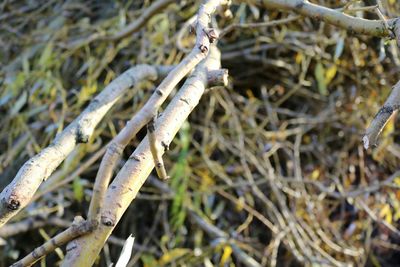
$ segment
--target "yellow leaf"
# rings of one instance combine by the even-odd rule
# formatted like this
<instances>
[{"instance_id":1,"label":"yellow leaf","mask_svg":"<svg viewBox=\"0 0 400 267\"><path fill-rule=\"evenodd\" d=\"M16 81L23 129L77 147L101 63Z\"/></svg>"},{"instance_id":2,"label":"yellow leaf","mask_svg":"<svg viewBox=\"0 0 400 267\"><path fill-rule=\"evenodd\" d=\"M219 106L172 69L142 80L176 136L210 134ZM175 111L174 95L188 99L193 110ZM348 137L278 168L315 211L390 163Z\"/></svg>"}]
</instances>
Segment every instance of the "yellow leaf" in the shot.
<instances>
[{"instance_id":1,"label":"yellow leaf","mask_svg":"<svg viewBox=\"0 0 400 267\"><path fill-rule=\"evenodd\" d=\"M337 72L337 67L335 64L333 65L326 70L325 75L325 83L328 85L332 80L335 76Z\"/></svg>"},{"instance_id":2,"label":"yellow leaf","mask_svg":"<svg viewBox=\"0 0 400 267\"><path fill-rule=\"evenodd\" d=\"M111 80L115 78L115 73L112 71L108 71L106 75L106 77L104 81L104 85L108 85L111 81Z\"/></svg>"},{"instance_id":3,"label":"yellow leaf","mask_svg":"<svg viewBox=\"0 0 400 267\"><path fill-rule=\"evenodd\" d=\"M82 102L85 101L91 97L97 90L97 85L96 83L92 85L87 85L83 86L79 94L78 98L78 102Z\"/></svg>"},{"instance_id":4,"label":"yellow leaf","mask_svg":"<svg viewBox=\"0 0 400 267\"><path fill-rule=\"evenodd\" d=\"M390 206L389 204L385 204L381 210L379 214L380 215L378 216L382 218L390 224L392 223L392 220L393 216L391 211Z\"/></svg>"},{"instance_id":5,"label":"yellow leaf","mask_svg":"<svg viewBox=\"0 0 400 267\"><path fill-rule=\"evenodd\" d=\"M200 183L200 190L204 191L209 190L210 186L211 186L215 185L215 181L210 175L209 171L205 170L198 170L197 169L196 174L200 176L201 180L200 178L201 185Z\"/></svg>"},{"instance_id":6,"label":"yellow leaf","mask_svg":"<svg viewBox=\"0 0 400 267\"><path fill-rule=\"evenodd\" d=\"M391 116L387 122L382 132L382 137L387 137L391 135L394 131L395 127L395 116Z\"/></svg>"},{"instance_id":7,"label":"yellow leaf","mask_svg":"<svg viewBox=\"0 0 400 267\"><path fill-rule=\"evenodd\" d=\"M247 88L246 93L247 95L250 100L254 100L255 98L255 97L252 90L248 89Z\"/></svg>"},{"instance_id":8,"label":"yellow leaf","mask_svg":"<svg viewBox=\"0 0 400 267\"><path fill-rule=\"evenodd\" d=\"M312 180L316 180L318 179L320 175L320 170L318 169L314 169L316 170L313 170L310 177Z\"/></svg>"},{"instance_id":9,"label":"yellow leaf","mask_svg":"<svg viewBox=\"0 0 400 267\"><path fill-rule=\"evenodd\" d=\"M245 203L245 200L243 196L240 196L238 199L237 203L236 204L235 208L238 212L243 210L243 207Z\"/></svg>"},{"instance_id":10,"label":"yellow leaf","mask_svg":"<svg viewBox=\"0 0 400 267\"><path fill-rule=\"evenodd\" d=\"M225 245L223 249L223 254L221 258L220 265L220 266L224 266L226 262L230 259L232 253L232 249L231 246L227 245Z\"/></svg>"},{"instance_id":11,"label":"yellow leaf","mask_svg":"<svg viewBox=\"0 0 400 267\"><path fill-rule=\"evenodd\" d=\"M303 59L303 54L299 52L296 54L295 61L297 64L301 64L301 63Z\"/></svg>"},{"instance_id":12,"label":"yellow leaf","mask_svg":"<svg viewBox=\"0 0 400 267\"><path fill-rule=\"evenodd\" d=\"M174 261L175 260L181 257L190 252L190 249L178 248L174 248L176 249L173 249L164 254L159 260L159 265L163 266Z\"/></svg>"}]
</instances>

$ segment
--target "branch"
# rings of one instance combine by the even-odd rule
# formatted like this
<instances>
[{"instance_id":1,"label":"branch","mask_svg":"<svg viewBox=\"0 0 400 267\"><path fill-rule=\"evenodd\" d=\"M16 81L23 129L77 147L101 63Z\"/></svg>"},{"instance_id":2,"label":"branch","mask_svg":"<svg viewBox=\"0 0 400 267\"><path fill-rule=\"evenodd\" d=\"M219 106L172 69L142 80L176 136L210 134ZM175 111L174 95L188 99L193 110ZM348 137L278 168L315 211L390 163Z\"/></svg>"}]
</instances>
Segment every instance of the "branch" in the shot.
<instances>
[{"instance_id":1,"label":"branch","mask_svg":"<svg viewBox=\"0 0 400 267\"><path fill-rule=\"evenodd\" d=\"M91 266L107 239L127 208L136 196L139 190L149 175L154 166L147 136L139 145L118 174L110 186L106 193L105 199L102 204L101 222L98 228L90 234L78 239L74 240L75 249L68 252L62 266ZM213 47L209 56L198 66L194 72L188 79L160 117L160 121L156 130L156 135L166 144L170 144L173 138L190 113L199 101L204 91L206 84L206 69L218 69L220 66L220 56L218 51Z\"/></svg>"},{"instance_id":2,"label":"branch","mask_svg":"<svg viewBox=\"0 0 400 267\"><path fill-rule=\"evenodd\" d=\"M400 108L400 81L394 85L390 94L386 101L375 116L368 128L363 138L364 148L367 149L372 145L376 145L377 141L379 135L394 112L395 111Z\"/></svg>"},{"instance_id":3,"label":"branch","mask_svg":"<svg viewBox=\"0 0 400 267\"><path fill-rule=\"evenodd\" d=\"M253 267L254 266L258 267L261 265L242 250L235 244L235 240L230 238L229 234L217 227L200 216L199 216L197 211L186 204L185 207L188 211L188 215L191 220L207 233L210 237L214 238L218 238L226 240L232 246L234 255L236 256L238 260L245 264L245 266L249 266ZM159 180L153 179L152 180L152 176L149 180L152 185L153 185L161 191L167 194L174 196L175 192L165 183L160 183Z\"/></svg>"},{"instance_id":4,"label":"branch","mask_svg":"<svg viewBox=\"0 0 400 267\"><path fill-rule=\"evenodd\" d=\"M292 16L294 17L290 17L282 19L264 22L256 23L247 23L235 24L231 24L225 28L220 32L220 38L221 38L236 28L242 28L246 29L250 28L255 29L253 28L268 27L277 26L282 24L286 24L297 20L302 16Z\"/></svg>"},{"instance_id":5,"label":"branch","mask_svg":"<svg viewBox=\"0 0 400 267\"><path fill-rule=\"evenodd\" d=\"M310 17L317 20L320 20L347 30L352 33L363 34L380 37L392 37L392 31L395 26L397 19L392 19L387 21L389 28L387 28L384 21L380 20L370 20L351 16L341 12L341 11L328 8L311 3L305 0L263 0L262 2L265 7L269 8L285 10L289 10L302 15Z\"/></svg>"},{"instance_id":6,"label":"branch","mask_svg":"<svg viewBox=\"0 0 400 267\"><path fill-rule=\"evenodd\" d=\"M65 222L56 217L49 218L43 219L45 218L33 218L31 217L24 220L17 222L9 224L4 225L0 230L0 238L7 238L12 236L30 231L37 228L41 228L48 225L56 226L66 228L70 226L70 222L66 226Z\"/></svg>"},{"instance_id":7,"label":"branch","mask_svg":"<svg viewBox=\"0 0 400 267\"><path fill-rule=\"evenodd\" d=\"M0 227L6 223L11 218L20 210L27 205L42 182L48 178L51 174L72 151L78 143L87 143L97 125L110 108L118 101L127 89L135 85L142 80L147 79L155 80L158 75L157 68L147 65L138 65L126 71L113 81L97 96L93 99L89 105L64 131L57 135L52 144L26 162L21 168L14 179L0 194Z\"/></svg>"},{"instance_id":8,"label":"branch","mask_svg":"<svg viewBox=\"0 0 400 267\"><path fill-rule=\"evenodd\" d=\"M207 72L207 83L208 87L223 86L225 86L224 87L228 85L228 76L229 78L228 70L226 69L218 69L216 70L211 70Z\"/></svg>"},{"instance_id":9,"label":"branch","mask_svg":"<svg viewBox=\"0 0 400 267\"><path fill-rule=\"evenodd\" d=\"M305 0L263 0L264 6L268 8L274 8L293 11L299 14L313 18L317 20L321 20L328 23L345 29L353 33L364 34L380 37L385 37L396 38L397 44L400 48L400 22L399 18L388 20L385 19L378 9L378 14L383 19L379 20L370 20L351 16L336 10L320 6L309 2ZM400 81L393 88L391 93L384 105L379 111L368 128L363 138L364 147L367 149L372 145L376 144L377 138L391 116L400 106Z\"/></svg>"},{"instance_id":10,"label":"branch","mask_svg":"<svg viewBox=\"0 0 400 267\"><path fill-rule=\"evenodd\" d=\"M161 148L159 144L161 144L161 142L157 142L157 138L155 134L155 118L153 117L147 126L147 132L150 148L154 162L157 174L160 179L165 180L169 179L170 177L168 176L164 166L164 161L163 163L162 155ZM167 150L167 146L165 146L164 149Z\"/></svg>"},{"instance_id":11,"label":"branch","mask_svg":"<svg viewBox=\"0 0 400 267\"><path fill-rule=\"evenodd\" d=\"M173 69L161 83L140 111L133 116L133 117L120 132L111 142L107 149L106 153L102 159L96 178L96 181L94 186L92 199L89 207L88 218L95 220L99 220L100 209L100 205L103 201L105 193L111 179L113 171L123 151L130 141L137 133L141 129L148 123L164 102L175 86L202 60L207 56L210 43L216 39L214 30L208 28L211 14L213 13L219 1L206 1L200 6L197 18L196 35L196 42L195 46L189 54Z\"/></svg>"},{"instance_id":12,"label":"branch","mask_svg":"<svg viewBox=\"0 0 400 267\"><path fill-rule=\"evenodd\" d=\"M127 36L128 35L138 31L149 19L169 5L175 2L174 0L158 0L146 9L144 11L139 18L134 21L128 25L122 30L114 35L107 37L104 38L104 39L113 41L117 41Z\"/></svg>"},{"instance_id":13,"label":"branch","mask_svg":"<svg viewBox=\"0 0 400 267\"><path fill-rule=\"evenodd\" d=\"M96 222L92 221L84 221L82 217L76 217L73 223L70 227L46 242L41 246L35 249L29 254L22 259L10 266L17 267L30 266L32 265L41 258L56 249L56 248L61 246L78 237L88 233L92 231L97 227Z\"/></svg>"},{"instance_id":14,"label":"branch","mask_svg":"<svg viewBox=\"0 0 400 267\"><path fill-rule=\"evenodd\" d=\"M139 31L146 23L149 20L156 14L160 12L169 5L175 1L172 0L158 0L151 5L143 11L139 18L138 18L125 27L124 29L113 35L105 36L105 33L98 32L92 34L88 37L81 39L76 40L66 45L66 48L71 49L76 49L83 46L95 41L101 40L110 41L117 41L125 37L130 34L132 34Z\"/></svg>"}]
</instances>

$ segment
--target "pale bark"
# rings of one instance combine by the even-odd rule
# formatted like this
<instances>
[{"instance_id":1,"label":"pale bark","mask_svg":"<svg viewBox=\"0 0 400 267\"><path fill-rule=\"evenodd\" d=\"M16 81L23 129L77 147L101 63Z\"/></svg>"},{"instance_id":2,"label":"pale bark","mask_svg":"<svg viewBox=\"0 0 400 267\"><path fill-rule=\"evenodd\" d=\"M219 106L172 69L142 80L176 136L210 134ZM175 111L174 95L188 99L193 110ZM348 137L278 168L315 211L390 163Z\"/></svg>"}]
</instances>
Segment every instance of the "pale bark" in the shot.
<instances>
[{"instance_id":1,"label":"pale bark","mask_svg":"<svg viewBox=\"0 0 400 267\"><path fill-rule=\"evenodd\" d=\"M196 34L196 44L192 50L174 69L170 71L166 78L162 81L153 94L140 111L139 110L115 138L111 142L107 149L106 153L102 159L101 164L96 177L96 181L94 186L92 199L89 208L88 217L94 220L99 220L100 206L103 201L105 193L111 179L115 167L123 151L130 141L137 133L141 129L148 123L164 102L168 96L178 83L202 60L207 56L210 44L215 40L216 36L214 29L208 28L212 14L220 2L215 0L213 1L206 1L200 5L197 17Z\"/></svg>"},{"instance_id":2,"label":"pale bark","mask_svg":"<svg viewBox=\"0 0 400 267\"><path fill-rule=\"evenodd\" d=\"M82 237L72 241L74 249L68 251L62 266L91 266L109 236L127 208L136 196L138 192L154 167L154 163L150 149L148 138L145 137L123 167L109 187L106 193L105 199L102 204L101 222L98 228L91 233ZM214 46L209 56L196 69L192 75L188 78L183 86L171 102L158 120L159 122L156 126L156 134L158 138L166 144L169 145L183 123L199 101L203 93L206 86L207 80L206 76L207 70L216 69L220 68L220 55Z\"/></svg>"},{"instance_id":3,"label":"pale bark","mask_svg":"<svg viewBox=\"0 0 400 267\"><path fill-rule=\"evenodd\" d=\"M27 205L42 182L48 178L51 174L72 151L78 143L86 143L92 134L97 125L107 112L121 97L127 89L135 85L142 80L147 79L155 80L158 77L157 68L147 65L138 65L128 70L113 81L97 96L93 99L89 105L66 129L56 136L52 144L30 159L22 166L13 180L0 194L0 227Z\"/></svg>"},{"instance_id":4,"label":"pale bark","mask_svg":"<svg viewBox=\"0 0 400 267\"><path fill-rule=\"evenodd\" d=\"M394 113L394 112L400 108L400 81L394 85L390 94L384 104L379 110L372 121L367 129L365 134L363 137L364 148L367 149L371 146L376 145L378 137L381 132L385 126L389 119Z\"/></svg>"},{"instance_id":5,"label":"pale bark","mask_svg":"<svg viewBox=\"0 0 400 267\"><path fill-rule=\"evenodd\" d=\"M163 180L166 180L170 178L167 174L162 157L162 153L163 154L165 150L168 150L168 147L157 140L157 137L155 133L155 121L157 116L156 116L148 123L147 128L147 134L149 142L150 148L153 158L155 166L156 171L159 178Z\"/></svg>"},{"instance_id":6,"label":"pale bark","mask_svg":"<svg viewBox=\"0 0 400 267\"><path fill-rule=\"evenodd\" d=\"M19 267L30 266L32 265L41 258L46 255L53 251L57 248L63 245L76 238L94 230L97 222L91 221L86 221L81 217L76 217L72 225L68 228L62 232L58 234L49 240L39 247L35 249L29 254L17 262L10 266L15 267Z\"/></svg>"},{"instance_id":7,"label":"pale bark","mask_svg":"<svg viewBox=\"0 0 400 267\"><path fill-rule=\"evenodd\" d=\"M334 25L347 30L351 33L368 35L380 37L392 37L393 33L393 29L395 26L397 19L388 20L389 29L385 26L385 21L381 20L370 20L357 17L351 16L340 11L311 3L306 0L263 0L262 2L265 7L270 8L284 10L289 10L302 15Z\"/></svg>"}]
</instances>

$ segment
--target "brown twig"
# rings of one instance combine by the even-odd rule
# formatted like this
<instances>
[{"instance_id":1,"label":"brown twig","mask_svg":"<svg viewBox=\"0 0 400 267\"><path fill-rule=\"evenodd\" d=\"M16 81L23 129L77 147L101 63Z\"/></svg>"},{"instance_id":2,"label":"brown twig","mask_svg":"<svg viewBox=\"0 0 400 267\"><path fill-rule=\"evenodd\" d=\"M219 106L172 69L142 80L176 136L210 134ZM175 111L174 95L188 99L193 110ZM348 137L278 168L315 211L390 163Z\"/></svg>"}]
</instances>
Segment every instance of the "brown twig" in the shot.
<instances>
[{"instance_id":1,"label":"brown twig","mask_svg":"<svg viewBox=\"0 0 400 267\"><path fill-rule=\"evenodd\" d=\"M174 0L158 0L142 12L140 17L125 27L124 28L124 29L117 33L111 36L107 37L104 39L109 40L116 41L125 37L128 35L138 31L150 18L154 16L154 14L158 13L166 7L171 4L175 2Z\"/></svg>"},{"instance_id":2,"label":"brown twig","mask_svg":"<svg viewBox=\"0 0 400 267\"><path fill-rule=\"evenodd\" d=\"M223 29L220 33L220 38L221 38L233 30L237 28L242 28L246 29L251 28L258 28L275 26L292 22L297 20L302 16L293 16L287 18L271 21L256 23L235 24L232 24Z\"/></svg>"},{"instance_id":3,"label":"brown twig","mask_svg":"<svg viewBox=\"0 0 400 267\"><path fill-rule=\"evenodd\" d=\"M17 267L30 266L32 265L41 258L54 250L59 247L78 237L88 233L94 230L97 226L97 222L91 221L86 221L81 217L76 217L72 225L68 228L62 232L58 234L46 242L41 246L35 249L29 254L17 262L10 266Z\"/></svg>"},{"instance_id":4,"label":"brown twig","mask_svg":"<svg viewBox=\"0 0 400 267\"><path fill-rule=\"evenodd\" d=\"M67 226L65 222L56 217L46 218L47 219L41 218L33 218L31 217L24 220L10 224L7 224L0 228L0 237L5 238L19 234L27 232L34 229L43 227L47 225L51 225L65 228L70 226L69 222Z\"/></svg>"},{"instance_id":5,"label":"brown twig","mask_svg":"<svg viewBox=\"0 0 400 267\"><path fill-rule=\"evenodd\" d=\"M71 49L76 49L85 45L87 45L95 41L101 40L110 41L117 41L129 35L139 31L146 23L150 19L156 14L162 11L166 7L174 2L173 0L158 0L151 5L141 13L140 17L135 20L125 27L120 31L113 35L106 35L106 33L97 32L92 34L88 37L81 39L76 40L66 45L66 48Z\"/></svg>"}]
</instances>

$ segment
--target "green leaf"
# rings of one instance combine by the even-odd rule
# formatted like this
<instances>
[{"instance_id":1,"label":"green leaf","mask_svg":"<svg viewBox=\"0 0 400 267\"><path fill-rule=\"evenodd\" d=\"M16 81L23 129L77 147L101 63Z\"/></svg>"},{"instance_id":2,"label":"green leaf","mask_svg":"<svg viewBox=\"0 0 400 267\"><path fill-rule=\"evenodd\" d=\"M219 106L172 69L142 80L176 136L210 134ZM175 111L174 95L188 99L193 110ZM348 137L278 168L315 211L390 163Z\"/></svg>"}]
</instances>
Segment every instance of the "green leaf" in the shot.
<instances>
[{"instance_id":1,"label":"green leaf","mask_svg":"<svg viewBox=\"0 0 400 267\"><path fill-rule=\"evenodd\" d=\"M13 116L17 114L25 104L26 103L28 99L28 95L27 91L23 91L21 95L18 99L13 106L10 111L10 116Z\"/></svg>"},{"instance_id":2,"label":"green leaf","mask_svg":"<svg viewBox=\"0 0 400 267\"><path fill-rule=\"evenodd\" d=\"M321 62L318 62L315 69L315 76L317 81L318 87L318 89L321 95L328 95L327 87L325 77L325 70Z\"/></svg>"},{"instance_id":3,"label":"green leaf","mask_svg":"<svg viewBox=\"0 0 400 267\"><path fill-rule=\"evenodd\" d=\"M142 262L144 267L157 267L159 266L156 259L150 254L142 254L140 258Z\"/></svg>"},{"instance_id":4,"label":"green leaf","mask_svg":"<svg viewBox=\"0 0 400 267\"><path fill-rule=\"evenodd\" d=\"M163 254L159 261L159 265L164 266L174 261L183 256L191 251L190 249L182 248L175 248Z\"/></svg>"},{"instance_id":5,"label":"green leaf","mask_svg":"<svg viewBox=\"0 0 400 267\"><path fill-rule=\"evenodd\" d=\"M53 48L53 43L51 42L49 42L44 49L41 56L39 60L39 64L42 69L46 69L51 63Z\"/></svg>"},{"instance_id":6,"label":"green leaf","mask_svg":"<svg viewBox=\"0 0 400 267\"><path fill-rule=\"evenodd\" d=\"M73 187L74 197L78 202L82 202L84 194L82 182L79 176L76 176L73 182Z\"/></svg>"}]
</instances>

